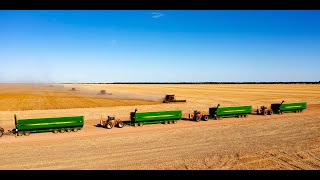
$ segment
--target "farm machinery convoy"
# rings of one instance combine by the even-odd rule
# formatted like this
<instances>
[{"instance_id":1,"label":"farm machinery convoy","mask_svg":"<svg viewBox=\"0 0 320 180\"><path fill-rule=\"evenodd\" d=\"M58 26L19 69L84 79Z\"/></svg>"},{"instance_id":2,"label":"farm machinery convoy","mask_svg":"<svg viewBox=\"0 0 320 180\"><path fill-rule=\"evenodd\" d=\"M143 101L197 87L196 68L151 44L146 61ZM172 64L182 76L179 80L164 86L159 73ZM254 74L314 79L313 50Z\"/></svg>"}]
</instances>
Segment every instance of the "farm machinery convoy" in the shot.
<instances>
[{"instance_id":1,"label":"farm machinery convoy","mask_svg":"<svg viewBox=\"0 0 320 180\"><path fill-rule=\"evenodd\" d=\"M100 123L98 126L110 129L114 127L122 128L126 125L135 127L147 124L176 124L180 119L189 119L198 122L201 120L207 121L211 119L219 120L223 118L235 117L239 118L246 117L252 113L252 106L240 106L220 107L219 103L216 107L210 107L208 115L203 111L196 110L189 114L187 118L182 118L182 110L159 111L153 112L138 112L137 108L135 111L130 113L130 120L124 120L118 119L113 116L108 116L108 119L104 120L101 117ZM61 133L81 130L84 125L84 116L77 116L63 117L49 118L27 119L17 119L16 115L14 115L15 127L10 133L19 136L26 135L27 137L31 133L46 132ZM268 115L277 114L281 115L285 112L293 112L298 113L306 109L306 102L290 103L284 104L283 100L280 104L271 104L270 108L263 106L256 110L256 115ZM0 127L0 138L4 133L4 129Z\"/></svg>"}]
</instances>

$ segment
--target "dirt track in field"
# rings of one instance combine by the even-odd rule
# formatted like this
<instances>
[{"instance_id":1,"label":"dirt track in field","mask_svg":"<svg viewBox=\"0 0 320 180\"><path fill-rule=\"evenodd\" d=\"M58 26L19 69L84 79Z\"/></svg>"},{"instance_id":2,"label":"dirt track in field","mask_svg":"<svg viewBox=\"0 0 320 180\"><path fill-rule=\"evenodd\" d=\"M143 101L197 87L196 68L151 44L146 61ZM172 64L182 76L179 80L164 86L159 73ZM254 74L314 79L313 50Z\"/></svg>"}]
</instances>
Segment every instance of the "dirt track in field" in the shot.
<instances>
[{"instance_id":1,"label":"dirt track in field","mask_svg":"<svg viewBox=\"0 0 320 180\"><path fill-rule=\"evenodd\" d=\"M208 103L199 105L199 101L204 101L204 96L193 92L192 88L187 93L183 87L180 92L178 88L174 90L180 99L186 98L188 103L178 104L168 104L95 108L73 109L0 112L0 124L7 130L13 128L13 113L18 113L18 118L33 117L43 117L85 114L85 128L77 132L53 134L49 133L32 134L28 136L17 137L5 134L0 140L0 169L180 169L291 169L307 169L320 170L320 105L316 99L319 95L318 86L290 86L279 88L273 92L270 88L270 94L277 92L279 96L277 101L281 99L282 95L290 101L306 101L309 107L302 113L287 113L283 115L262 116L256 115L251 115L247 118L226 118L218 121L214 120L195 122L183 119L176 124L165 125L161 124L147 125L140 127L126 126L122 128L105 129L94 126L99 123L100 112L105 119L107 114L114 114L123 119L128 119L129 112L136 107L141 111L171 109L183 109L185 117L187 111L192 105L199 109L209 107L217 101L208 98ZM221 92L216 89L216 96L226 95L220 98L234 105L248 103L255 104L277 100L268 99L268 93L256 102L254 99L269 91L267 87L262 88L248 87L239 87L238 92L243 89L251 89L251 97L245 93L245 100L236 97L234 101L228 96L237 92L231 89ZM303 97L298 97L303 88L306 92ZM156 90L152 91L145 88L148 93L160 93ZM141 91L137 87L136 94ZM249 93L250 90L242 90ZM163 92L169 90L164 88Z\"/></svg>"}]
</instances>

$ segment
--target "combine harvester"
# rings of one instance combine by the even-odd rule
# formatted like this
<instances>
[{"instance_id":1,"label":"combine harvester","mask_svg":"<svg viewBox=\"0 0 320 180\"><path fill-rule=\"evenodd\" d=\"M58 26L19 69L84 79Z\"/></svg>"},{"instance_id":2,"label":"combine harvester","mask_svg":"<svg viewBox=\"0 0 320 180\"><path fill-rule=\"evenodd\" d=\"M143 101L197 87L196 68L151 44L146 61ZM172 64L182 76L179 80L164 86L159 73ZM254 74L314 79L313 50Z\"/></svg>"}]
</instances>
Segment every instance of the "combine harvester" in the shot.
<instances>
[{"instance_id":1,"label":"combine harvester","mask_svg":"<svg viewBox=\"0 0 320 180\"><path fill-rule=\"evenodd\" d=\"M223 117L227 118L228 117L236 117L240 118L242 117L246 117L250 114L252 113L252 106L240 106L224 107L220 107L220 105L219 103L217 107L215 107L209 108L209 112L210 116L211 117L217 120L222 119Z\"/></svg>"},{"instance_id":2,"label":"combine harvester","mask_svg":"<svg viewBox=\"0 0 320 180\"><path fill-rule=\"evenodd\" d=\"M178 102L186 102L186 100L177 100L175 99L175 95L166 95L164 99L163 103Z\"/></svg>"},{"instance_id":3,"label":"combine harvester","mask_svg":"<svg viewBox=\"0 0 320 180\"><path fill-rule=\"evenodd\" d=\"M305 108L306 110L306 102L300 102L294 103L282 104L286 101L283 101L279 104L271 104L271 109L272 109L274 113L279 114L283 114L285 112L292 112L299 113L303 111Z\"/></svg>"},{"instance_id":4,"label":"combine harvester","mask_svg":"<svg viewBox=\"0 0 320 180\"><path fill-rule=\"evenodd\" d=\"M24 135L29 136L31 132L32 133L48 132L59 133L57 132L64 133L65 131L69 132L73 131L76 132L81 129L83 128L84 122L84 117L82 116L61 117L53 118L49 118L27 119L17 119L16 115L14 116L15 122L15 129L14 129L10 132L17 135L17 136L21 136Z\"/></svg>"}]
</instances>

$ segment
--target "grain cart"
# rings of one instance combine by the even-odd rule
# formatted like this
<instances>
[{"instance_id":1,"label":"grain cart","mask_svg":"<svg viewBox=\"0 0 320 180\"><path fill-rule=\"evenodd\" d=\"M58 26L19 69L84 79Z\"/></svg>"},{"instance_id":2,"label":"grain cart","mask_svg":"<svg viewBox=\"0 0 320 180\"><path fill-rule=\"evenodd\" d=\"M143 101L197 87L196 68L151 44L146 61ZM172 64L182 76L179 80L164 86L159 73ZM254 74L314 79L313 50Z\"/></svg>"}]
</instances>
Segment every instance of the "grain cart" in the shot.
<instances>
[{"instance_id":1,"label":"grain cart","mask_svg":"<svg viewBox=\"0 0 320 180\"><path fill-rule=\"evenodd\" d=\"M203 110L203 112L195 110L192 115L192 113L189 113L189 119L193 119L191 120L199 122L200 120L204 120L205 121L209 120L209 116L210 116L209 114L205 114Z\"/></svg>"},{"instance_id":2,"label":"grain cart","mask_svg":"<svg viewBox=\"0 0 320 180\"><path fill-rule=\"evenodd\" d=\"M186 100L177 100L175 99L175 95L166 95L164 99L163 103L176 102L186 102Z\"/></svg>"},{"instance_id":3,"label":"grain cart","mask_svg":"<svg viewBox=\"0 0 320 180\"><path fill-rule=\"evenodd\" d=\"M137 112L137 109L135 109L135 112L131 112L130 115L130 124L136 126L142 126L145 124L157 124L161 123L166 124L176 124L182 117L182 110L161 111L155 112Z\"/></svg>"},{"instance_id":4,"label":"grain cart","mask_svg":"<svg viewBox=\"0 0 320 180\"><path fill-rule=\"evenodd\" d=\"M256 111L257 115L272 115L273 114L273 110L271 109L269 109L265 106L261 106L259 110L258 107Z\"/></svg>"},{"instance_id":5,"label":"grain cart","mask_svg":"<svg viewBox=\"0 0 320 180\"><path fill-rule=\"evenodd\" d=\"M26 135L27 137L31 133L45 132L49 132L58 133L58 132L63 133L66 131L69 132L73 131L76 132L82 128L84 124L84 117L82 116L61 117L51 118L26 119L17 119L16 115L14 116L15 122L15 129L12 130L12 132L19 136Z\"/></svg>"},{"instance_id":6,"label":"grain cart","mask_svg":"<svg viewBox=\"0 0 320 180\"><path fill-rule=\"evenodd\" d=\"M116 126L120 128L121 128L125 125L124 124L120 119L115 119L115 117L113 116L108 116L108 119L104 121L101 118L100 122L100 126L104 127L108 129L110 129Z\"/></svg>"},{"instance_id":7,"label":"grain cart","mask_svg":"<svg viewBox=\"0 0 320 180\"><path fill-rule=\"evenodd\" d=\"M217 107L215 107L209 108L209 112L210 116L217 120L220 119L222 119L224 117L236 117L240 118L243 117L247 117L250 113L251 115L252 110L252 106L240 106L224 107L220 107L220 105L219 103Z\"/></svg>"},{"instance_id":8,"label":"grain cart","mask_svg":"<svg viewBox=\"0 0 320 180\"><path fill-rule=\"evenodd\" d=\"M274 113L279 114L283 114L285 112L292 112L299 113L303 111L305 108L306 110L306 102L300 102L294 103L282 104L286 101L283 101L279 104L271 104L271 107Z\"/></svg>"},{"instance_id":9,"label":"grain cart","mask_svg":"<svg viewBox=\"0 0 320 180\"><path fill-rule=\"evenodd\" d=\"M4 132L4 130L1 126L0 128L0 138L1 138Z\"/></svg>"}]
</instances>

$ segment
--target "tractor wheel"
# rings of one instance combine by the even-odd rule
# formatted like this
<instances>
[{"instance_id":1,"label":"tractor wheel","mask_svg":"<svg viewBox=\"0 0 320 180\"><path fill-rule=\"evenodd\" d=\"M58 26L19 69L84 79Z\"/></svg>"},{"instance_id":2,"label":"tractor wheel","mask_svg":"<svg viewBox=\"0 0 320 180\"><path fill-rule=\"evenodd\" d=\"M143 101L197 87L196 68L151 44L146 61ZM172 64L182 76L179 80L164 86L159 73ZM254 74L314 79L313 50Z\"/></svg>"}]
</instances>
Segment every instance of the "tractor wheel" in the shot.
<instances>
[{"instance_id":1,"label":"tractor wheel","mask_svg":"<svg viewBox=\"0 0 320 180\"><path fill-rule=\"evenodd\" d=\"M23 134L23 132L18 132L17 134L18 136L22 136Z\"/></svg>"},{"instance_id":2,"label":"tractor wheel","mask_svg":"<svg viewBox=\"0 0 320 180\"><path fill-rule=\"evenodd\" d=\"M196 116L195 119L195 121L199 122L201 119L199 116Z\"/></svg>"},{"instance_id":3,"label":"tractor wheel","mask_svg":"<svg viewBox=\"0 0 320 180\"><path fill-rule=\"evenodd\" d=\"M64 133L65 131L66 130L62 129L61 128L60 133Z\"/></svg>"},{"instance_id":4,"label":"tractor wheel","mask_svg":"<svg viewBox=\"0 0 320 180\"><path fill-rule=\"evenodd\" d=\"M265 115L265 116L269 113L266 111L267 110L263 111L263 115Z\"/></svg>"},{"instance_id":5,"label":"tractor wheel","mask_svg":"<svg viewBox=\"0 0 320 180\"><path fill-rule=\"evenodd\" d=\"M73 131L76 132L78 131L78 128L74 128Z\"/></svg>"},{"instance_id":6,"label":"tractor wheel","mask_svg":"<svg viewBox=\"0 0 320 180\"><path fill-rule=\"evenodd\" d=\"M208 121L209 117L210 116L204 116L203 119L204 121Z\"/></svg>"},{"instance_id":7,"label":"tractor wheel","mask_svg":"<svg viewBox=\"0 0 320 180\"><path fill-rule=\"evenodd\" d=\"M263 114L260 112L262 111L257 109L256 113L257 111L257 115Z\"/></svg>"},{"instance_id":8,"label":"tractor wheel","mask_svg":"<svg viewBox=\"0 0 320 180\"><path fill-rule=\"evenodd\" d=\"M121 120L119 123L118 121L118 127L121 128L125 125L124 124Z\"/></svg>"},{"instance_id":9,"label":"tractor wheel","mask_svg":"<svg viewBox=\"0 0 320 180\"><path fill-rule=\"evenodd\" d=\"M273 115L273 111L271 109L269 112L269 115Z\"/></svg>"},{"instance_id":10,"label":"tractor wheel","mask_svg":"<svg viewBox=\"0 0 320 180\"><path fill-rule=\"evenodd\" d=\"M143 126L143 123L141 122L140 121L139 126Z\"/></svg>"},{"instance_id":11,"label":"tractor wheel","mask_svg":"<svg viewBox=\"0 0 320 180\"><path fill-rule=\"evenodd\" d=\"M26 135L24 136L29 136L30 134L30 132L28 131L24 133Z\"/></svg>"},{"instance_id":12,"label":"tractor wheel","mask_svg":"<svg viewBox=\"0 0 320 180\"><path fill-rule=\"evenodd\" d=\"M112 122L108 122L106 126L107 129L111 129L113 126Z\"/></svg>"},{"instance_id":13,"label":"tractor wheel","mask_svg":"<svg viewBox=\"0 0 320 180\"><path fill-rule=\"evenodd\" d=\"M71 131L70 127L69 129L68 127L67 132L70 133Z\"/></svg>"},{"instance_id":14,"label":"tractor wheel","mask_svg":"<svg viewBox=\"0 0 320 180\"><path fill-rule=\"evenodd\" d=\"M55 134L57 134L59 132L58 129L56 129L52 132Z\"/></svg>"}]
</instances>

